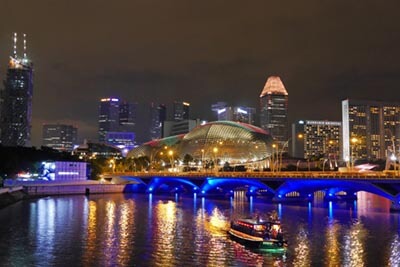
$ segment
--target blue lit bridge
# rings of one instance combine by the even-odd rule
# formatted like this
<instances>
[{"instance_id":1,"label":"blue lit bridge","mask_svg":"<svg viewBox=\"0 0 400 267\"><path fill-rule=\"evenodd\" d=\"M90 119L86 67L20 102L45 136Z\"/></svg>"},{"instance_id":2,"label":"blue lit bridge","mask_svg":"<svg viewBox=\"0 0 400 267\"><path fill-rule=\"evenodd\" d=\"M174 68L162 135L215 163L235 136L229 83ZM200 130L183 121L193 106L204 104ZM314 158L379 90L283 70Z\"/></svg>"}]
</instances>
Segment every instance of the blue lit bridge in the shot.
<instances>
[{"instance_id":1,"label":"blue lit bridge","mask_svg":"<svg viewBox=\"0 0 400 267\"><path fill-rule=\"evenodd\" d=\"M348 200L357 198L356 193L360 191L364 191L384 197L392 201L392 210L400 210L400 178L397 172L375 172L355 173L349 172L345 173L337 172L178 172L174 173L168 172L127 172L123 173L104 173L103 178L116 183L126 183L126 191L132 192L161 193L195 193L200 196L231 196L235 190L245 190L248 196L262 195L270 198L274 201L284 202L291 201L308 201L312 200L316 192L322 192L326 200L334 200L343 199Z\"/></svg>"}]
</instances>

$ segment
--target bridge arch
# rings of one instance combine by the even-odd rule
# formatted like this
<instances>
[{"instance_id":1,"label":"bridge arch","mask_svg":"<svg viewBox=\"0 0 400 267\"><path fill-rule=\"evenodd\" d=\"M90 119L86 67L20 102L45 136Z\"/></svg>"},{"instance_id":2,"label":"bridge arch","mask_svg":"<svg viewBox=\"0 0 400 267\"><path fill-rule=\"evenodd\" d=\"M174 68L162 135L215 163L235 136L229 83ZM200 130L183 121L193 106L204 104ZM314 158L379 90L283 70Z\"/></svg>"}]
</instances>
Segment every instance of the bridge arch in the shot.
<instances>
[{"instance_id":1,"label":"bridge arch","mask_svg":"<svg viewBox=\"0 0 400 267\"><path fill-rule=\"evenodd\" d=\"M232 178L216 178L208 177L205 181L201 187L201 194L207 194L215 192L222 192L224 193L231 192L237 188L244 187L248 188L248 194L255 194L259 190L264 190L271 195L275 195L275 190L263 183L258 180L254 179Z\"/></svg>"},{"instance_id":2,"label":"bridge arch","mask_svg":"<svg viewBox=\"0 0 400 267\"><path fill-rule=\"evenodd\" d=\"M392 201L396 198L394 196L375 185L371 183L367 182L352 181L344 180L301 180L299 181L287 181L280 186L276 191L277 197L282 198L289 193L294 192L298 192L302 195L308 195L317 191L323 191L329 196L333 196L337 193L343 191L347 193L355 193L360 191L364 191L381 196L388 199Z\"/></svg>"},{"instance_id":3,"label":"bridge arch","mask_svg":"<svg viewBox=\"0 0 400 267\"><path fill-rule=\"evenodd\" d=\"M154 177L148 185L146 191L148 193L152 193L161 192L165 193L170 192L197 192L200 188L192 182L186 179L174 177Z\"/></svg>"}]
</instances>

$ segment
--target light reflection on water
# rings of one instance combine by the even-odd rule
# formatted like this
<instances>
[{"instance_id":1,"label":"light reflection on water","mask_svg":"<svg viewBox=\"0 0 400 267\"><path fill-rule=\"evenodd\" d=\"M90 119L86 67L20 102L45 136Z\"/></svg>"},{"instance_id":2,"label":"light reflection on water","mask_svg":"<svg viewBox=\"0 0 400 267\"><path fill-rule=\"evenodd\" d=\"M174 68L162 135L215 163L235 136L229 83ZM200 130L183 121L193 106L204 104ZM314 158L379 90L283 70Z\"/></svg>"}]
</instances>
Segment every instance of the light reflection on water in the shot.
<instances>
[{"instance_id":1,"label":"light reflection on water","mask_svg":"<svg viewBox=\"0 0 400 267\"><path fill-rule=\"evenodd\" d=\"M310 202L300 206L266 203L264 199L251 198L250 202L244 192L236 192L233 198L219 200L195 197L144 195L105 195L52 197L21 202L0 211L0 260L4 266L192 266L375 266L380 263L389 266L400 266L399 214L388 213L389 205L387 201L368 194L362 194L357 202L341 203L332 202L315 204ZM285 237L290 241L286 253L272 253L247 248L229 239L226 232L232 219L253 214L258 214L265 217L272 211L277 211L283 225Z\"/></svg>"}]
</instances>

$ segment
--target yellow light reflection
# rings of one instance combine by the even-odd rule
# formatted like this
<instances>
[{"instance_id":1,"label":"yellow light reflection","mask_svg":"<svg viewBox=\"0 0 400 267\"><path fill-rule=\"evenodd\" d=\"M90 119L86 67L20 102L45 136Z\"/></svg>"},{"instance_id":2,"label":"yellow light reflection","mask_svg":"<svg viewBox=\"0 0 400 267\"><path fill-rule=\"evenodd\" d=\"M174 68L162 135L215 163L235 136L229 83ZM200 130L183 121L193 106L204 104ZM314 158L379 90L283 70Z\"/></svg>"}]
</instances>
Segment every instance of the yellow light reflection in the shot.
<instances>
[{"instance_id":1,"label":"yellow light reflection","mask_svg":"<svg viewBox=\"0 0 400 267\"><path fill-rule=\"evenodd\" d=\"M336 221L331 221L328 226L326 232L326 242L325 246L326 258L327 266L341 266L340 257L340 246L339 237L340 225L335 222Z\"/></svg>"},{"instance_id":2,"label":"yellow light reflection","mask_svg":"<svg viewBox=\"0 0 400 267\"><path fill-rule=\"evenodd\" d=\"M135 211L135 203L131 200L128 201L119 206L120 214L118 219L119 229L119 236L118 241L119 239L118 254L118 265L125 266L129 265L129 263L131 256L131 245L130 247L132 237L133 229L135 225L134 223L134 216L133 212Z\"/></svg>"},{"instance_id":3,"label":"yellow light reflection","mask_svg":"<svg viewBox=\"0 0 400 267\"><path fill-rule=\"evenodd\" d=\"M215 207L212 212L211 217L210 215L209 225L208 229L213 236L225 236L226 231L229 229L229 223L225 217L220 211L217 207Z\"/></svg>"},{"instance_id":4,"label":"yellow light reflection","mask_svg":"<svg viewBox=\"0 0 400 267\"><path fill-rule=\"evenodd\" d=\"M308 234L304 228L300 228L295 240L296 244L294 249L295 253L294 257L293 266L311 266L310 255L310 243L309 239Z\"/></svg>"},{"instance_id":5,"label":"yellow light reflection","mask_svg":"<svg viewBox=\"0 0 400 267\"><path fill-rule=\"evenodd\" d=\"M158 266L175 266L177 265L174 258L173 253L174 246L173 245L174 238L176 234L176 225L177 221L176 214L177 212L176 203L171 201L164 203L160 201L157 204L155 208L156 226L155 233L155 254Z\"/></svg>"},{"instance_id":6,"label":"yellow light reflection","mask_svg":"<svg viewBox=\"0 0 400 267\"><path fill-rule=\"evenodd\" d=\"M107 201L106 205L105 206L106 210L105 227L104 225L105 237L104 245L105 247L105 251L107 251L108 252L104 254L106 264L110 264L114 262L114 259L118 252L116 247L115 246L114 241L116 240L115 233L115 227L116 209L116 205L114 201Z\"/></svg>"},{"instance_id":7,"label":"yellow light reflection","mask_svg":"<svg viewBox=\"0 0 400 267\"><path fill-rule=\"evenodd\" d=\"M367 231L361 223L357 222L353 224L344 238L344 266L349 266L360 267L365 266L364 260L365 254L364 242L365 242Z\"/></svg>"},{"instance_id":8,"label":"yellow light reflection","mask_svg":"<svg viewBox=\"0 0 400 267\"><path fill-rule=\"evenodd\" d=\"M97 250L96 245L97 236L96 234L97 222L96 217L97 207L97 203L94 201L89 201L88 205L89 205L88 215L87 222L87 247L84 251L84 255L83 256L84 262L90 262L95 256Z\"/></svg>"}]
</instances>

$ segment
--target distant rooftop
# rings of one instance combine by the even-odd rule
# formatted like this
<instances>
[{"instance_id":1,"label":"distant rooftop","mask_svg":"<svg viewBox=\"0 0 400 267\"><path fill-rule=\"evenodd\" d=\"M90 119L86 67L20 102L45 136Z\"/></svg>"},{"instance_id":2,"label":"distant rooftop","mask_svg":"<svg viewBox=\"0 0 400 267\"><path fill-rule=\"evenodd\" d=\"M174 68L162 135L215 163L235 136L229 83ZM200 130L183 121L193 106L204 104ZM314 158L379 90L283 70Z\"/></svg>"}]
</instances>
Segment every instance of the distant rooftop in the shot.
<instances>
[{"instance_id":1,"label":"distant rooftop","mask_svg":"<svg viewBox=\"0 0 400 267\"><path fill-rule=\"evenodd\" d=\"M270 76L267 80L265 85L261 93L260 97L262 97L268 94L277 94L288 95L284 85L281 80L280 77L276 76Z\"/></svg>"}]
</instances>

